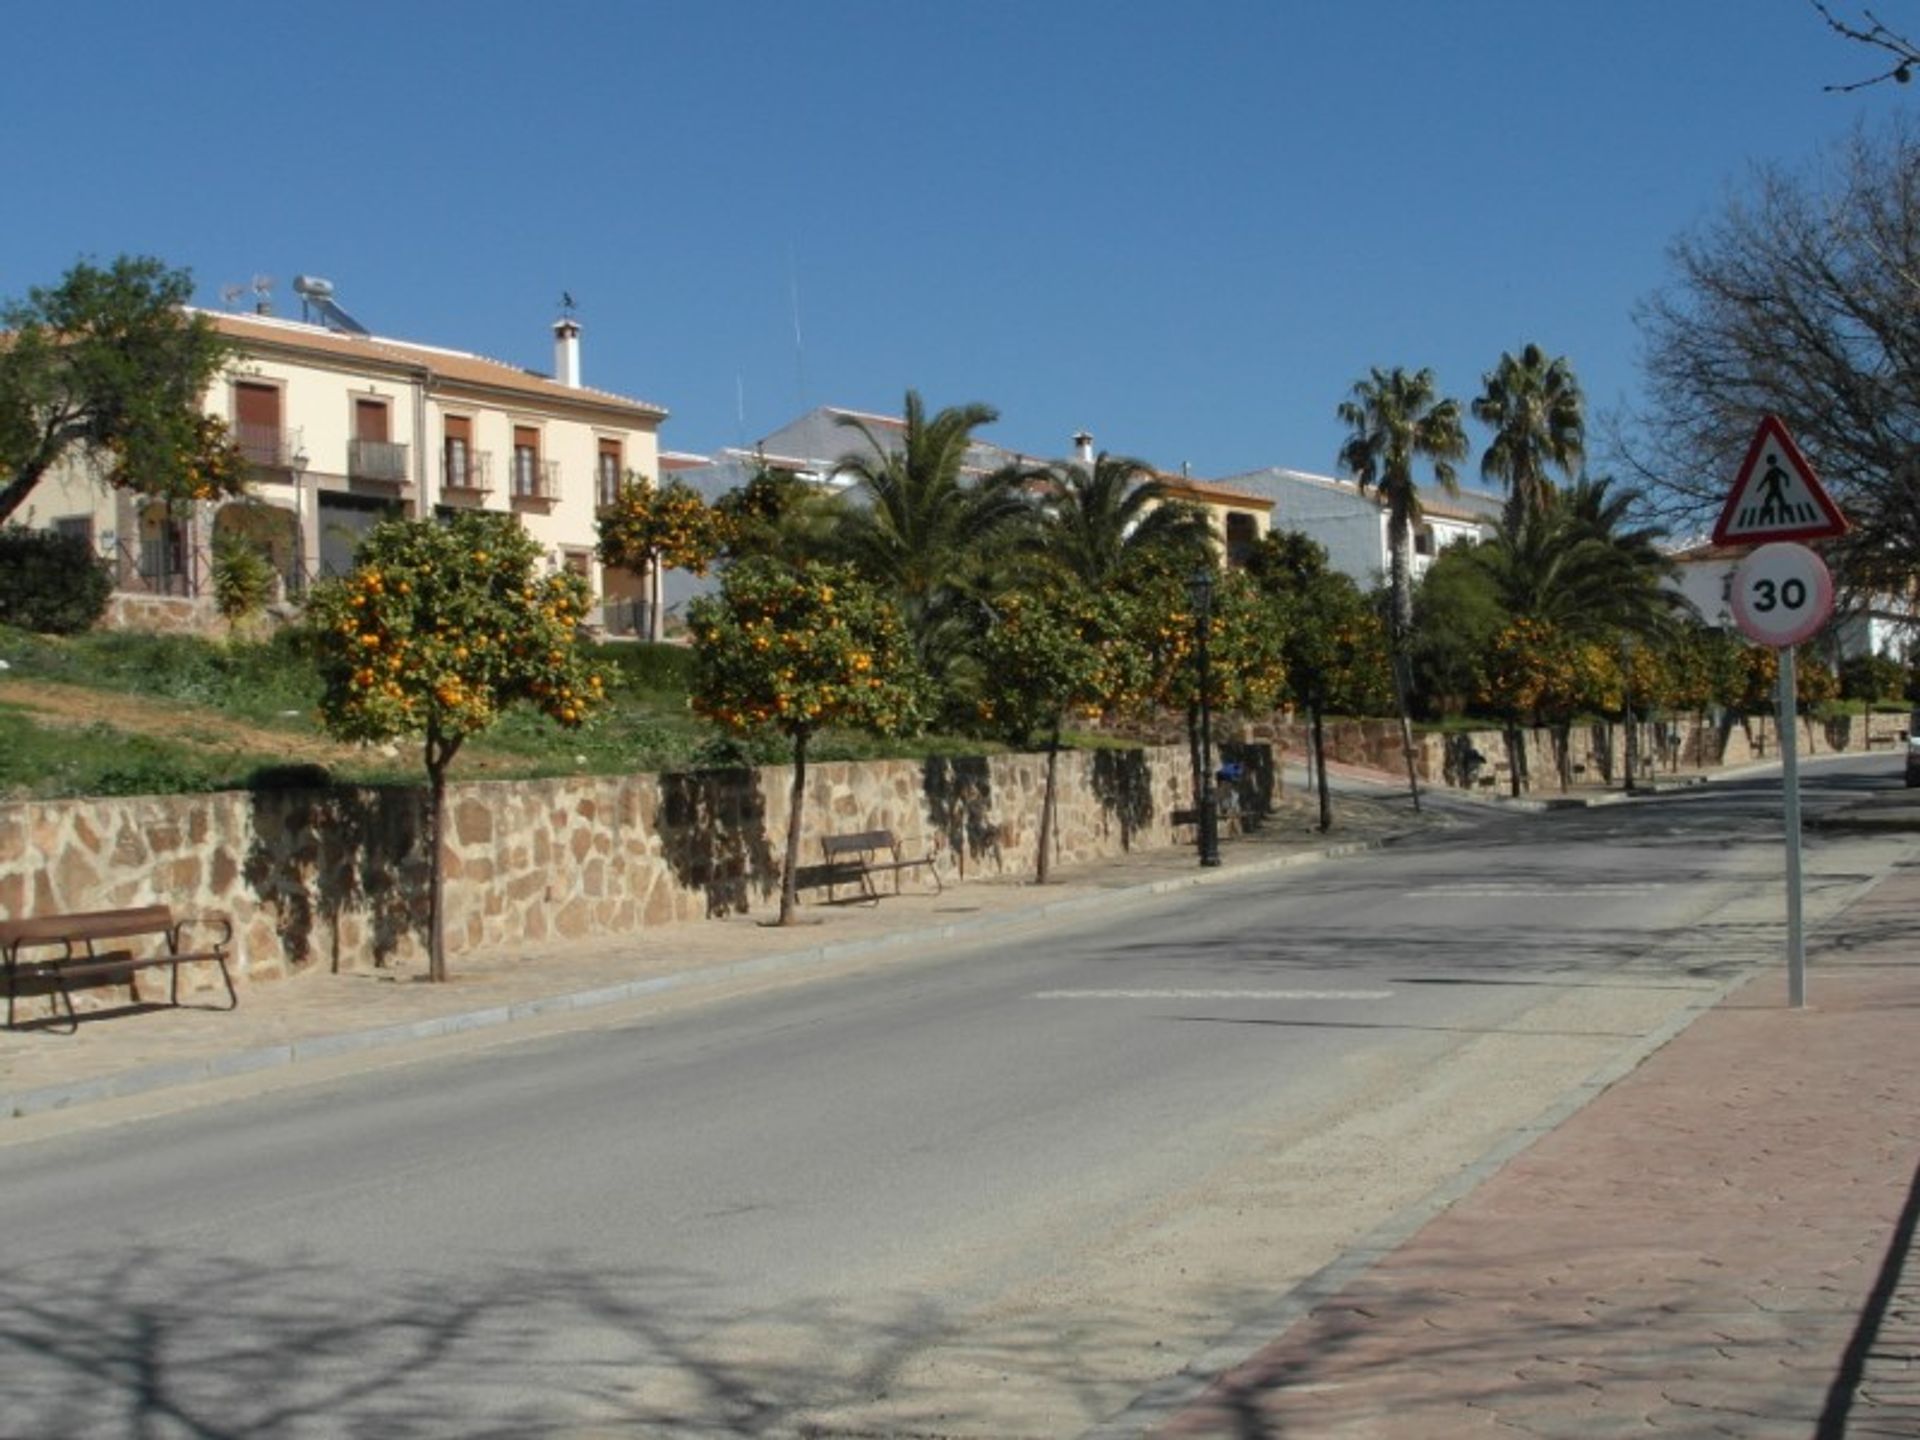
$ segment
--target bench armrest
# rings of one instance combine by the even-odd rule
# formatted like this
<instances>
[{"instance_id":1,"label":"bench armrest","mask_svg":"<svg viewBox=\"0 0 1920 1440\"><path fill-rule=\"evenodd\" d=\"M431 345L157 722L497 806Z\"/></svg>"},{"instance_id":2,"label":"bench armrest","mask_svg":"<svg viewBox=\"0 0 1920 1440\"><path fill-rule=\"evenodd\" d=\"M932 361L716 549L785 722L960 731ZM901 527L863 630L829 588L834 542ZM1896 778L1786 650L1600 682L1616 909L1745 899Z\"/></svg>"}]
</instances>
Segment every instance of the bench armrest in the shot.
<instances>
[{"instance_id":1,"label":"bench armrest","mask_svg":"<svg viewBox=\"0 0 1920 1440\"><path fill-rule=\"evenodd\" d=\"M169 946L176 952L182 948L182 938L187 930L194 928L218 929L219 935L210 942L216 951L224 949L232 943L232 923L230 918L223 914L181 916L176 920L169 935Z\"/></svg>"}]
</instances>

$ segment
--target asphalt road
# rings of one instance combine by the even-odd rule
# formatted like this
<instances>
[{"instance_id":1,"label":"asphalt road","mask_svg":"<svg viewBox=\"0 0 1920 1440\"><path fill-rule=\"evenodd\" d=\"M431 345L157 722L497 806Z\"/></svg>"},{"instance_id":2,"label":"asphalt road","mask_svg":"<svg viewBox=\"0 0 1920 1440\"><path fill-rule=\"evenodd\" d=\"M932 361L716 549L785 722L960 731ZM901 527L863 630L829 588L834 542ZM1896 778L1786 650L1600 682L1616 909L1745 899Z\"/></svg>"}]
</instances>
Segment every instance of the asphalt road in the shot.
<instances>
[{"instance_id":1,"label":"asphalt road","mask_svg":"<svg viewBox=\"0 0 1920 1440\"><path fill-rule=\"evenodd\" d=\"M1779 788L1759 779L1594 811L1499 816L1373 855L1114 908L1109 915L765 996L417 1063L0 1152L0 1434L41 1436L1077 1435L1208 1345L1260 1321L1277 1295L1431 1191L1780 946ZM1881 852L1865 839L1810 844L1808 914L1817 924L1873 876ZM1810 766L1803 779L1809 810L1900 780L1881 761Z\"/></svg>"}]
</instances>

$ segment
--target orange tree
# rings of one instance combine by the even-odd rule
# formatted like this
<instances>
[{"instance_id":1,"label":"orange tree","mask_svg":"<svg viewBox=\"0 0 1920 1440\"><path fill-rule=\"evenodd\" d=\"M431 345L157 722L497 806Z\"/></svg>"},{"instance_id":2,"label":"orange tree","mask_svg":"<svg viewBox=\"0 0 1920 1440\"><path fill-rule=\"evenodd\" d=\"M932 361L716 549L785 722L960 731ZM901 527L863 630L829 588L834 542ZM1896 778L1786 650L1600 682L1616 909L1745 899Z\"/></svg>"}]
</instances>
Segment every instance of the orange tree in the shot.
<instances>
[{"instance_id":1,"label":"orange tree","mask_svg":"<svg viewBox=\"0 0 1920 1440\"><path fill-rule=\"evenodd\" d=\"M1556 629L1545 622L1522 617L1511 621L1493 636L1483 663L1476 703L1501 718L1509 754L1511 794L1519 796L1524 770L1520 726L1524 720L1535 720L1555 684L1555 674L1566 642Z\"/></svg>"},{"instance_id":2,"label":"orange tree","mask_svg":"<svg viewBox=\"0 0 1920 1440\"><path fill-rule=\"evenodd\" d=\"M1285 693L1287 675L1284 651L1286 619L1283 608L1260 590L1244 571L1232 570L1216 577L1209 627L1207 704L1214 715L1263 715L1276 709ZM1164 569L1137 579L1128 597L1136 619L1133 633L1144 654L1145 684L1139 698L1148 704L1186 712L1195 801L1213 777L1201 775L1199 734L1200 694L1197 655L1198 624L1185 577Z\"/></svg>"},{"instance_id":3,"label":"orange tree","mask_svg":"<svg viewBox=\"0 0 1920 1440\"><path fill-rule=\"evenodd\" d=\"M692 703L697 712L737 734L779 732L792 742L794 760L778 923L794 923L807 750L812 737L824 726L848 726L879 734L902 734L917 729L925 712L925 685L911 658L907 636L897 610L848 567L820 564L789 565L767 557L752 557L731 566L718 594L694 600L689 614L695 657Z\"/></svg>"},{"instance_id":4,"label":"orange tree","mask_svg":"<svg viewBox=\"0 0 1920 1440\"><path fill-rule=\"evenodd\" d=\"M678 479L660 487L643 475L630 471L614 500L597 512L598 555L604 564L642 573L655 583L663 568L676 568L702 576L726 543L730 529L727 515L711 506L691 487ZM649 639L659 639L660 617L656 605L649 614Z\"/></svg>"},{"instance_id":5,"label":"orange tree","mask_svg":"<svg viewBox=\"0 0 1920 1440\"><path fill-rule=\"evenodd\" d=\"M1349 577L1330 568L1326 549L1298 532L1272 532L1255 548L1247 569L1258 588L1279 606L1282 662L1291 699L1306 710L1312 739L1312 759L1319 804L1319 829L1326 831L1332 826L1331 792L1325 760L1324 716L1330 712L1359 716L1384 712L1394 704L1386 629L1380 616Z\"/></svg>"},{"instance_id":6,"label":"orange tree","mask_svg":"<svg viewBox=\"0 0 1920 1440\"><path fill-rule=\"evenodd\" d=\"M565 727L579 726L602 699L603 682L578 651L576 627L586 614L589 597L584 580L569 573L539 573L543 551L511 514L475 511L447 520L395 520L374 527L358 547L354 571L315 586L306 617L324 687L319 716L326 730L340 739L375 742L421 737L430 793L427 842L430 860L429 979L446 978L442 892L442 845L446 771L467 738L488 729L507 706L525 702Z\"/></svg>"},{"instance_id":7,"label":"orange tree","mask_svg":"<svg viewBox=\"0 0 1920 1440\"><path fill-rule=\"evenodd\" d=\"M1066 719L1077 712L1097 717L1143 692L1147 673L1146 653L1131 642L1132 614L1123 598L1062 578L1054 582L1004 594L993 601L991 621L975 647L978 661L990 680L989 693L978 702L978 716L985 726L1016 744L1027 744L1035 734L1045 735L1047 758L1035 881L1045 884L1049 877L1056 796L1057 756Z\"/></svg>"}]
</instances>

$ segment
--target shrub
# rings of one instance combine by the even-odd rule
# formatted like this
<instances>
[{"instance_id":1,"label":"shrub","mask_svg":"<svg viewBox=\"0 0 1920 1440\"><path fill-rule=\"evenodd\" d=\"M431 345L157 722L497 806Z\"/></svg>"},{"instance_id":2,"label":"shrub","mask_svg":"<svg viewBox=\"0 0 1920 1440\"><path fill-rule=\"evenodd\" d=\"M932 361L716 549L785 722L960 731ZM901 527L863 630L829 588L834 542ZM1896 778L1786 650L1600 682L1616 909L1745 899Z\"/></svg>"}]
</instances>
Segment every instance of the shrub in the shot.
<instances>
[{"instance_id":1,"label":"shrub","mask_svg":"<svg viewBox=\"0 0 1920 1440\"><path fill-rule=\"evenodd\" d=\"M92 627L104 613L112 590L111 577L86 542L78 537L16 527L0 528L0 623L46 634L74 634Z\"/></svg>"},{"instance_id":2,"label":"shrub","mask_svg":"<svg viewBox=\"0 0 1920 1440\"><path fill-rule=\"evenodd\" d=\"M232 623L260 614L273 599L277 573L268 558L250 541L233 536L220 536L215 542L211 570L212 586L216 605L221 615Z\"/></svg>"},{"instance_id":3,"label":"shrub","mask_svg":"<svg viewBox=\"0 0 1920 1440\"><path fill-rule=\"evenodd\" d=\"M1899 661L1887 656L1864 654L1851 657L1843 662L1840 674L1841 693L1844 698L1873 702L1896 699L1900 695L1905 677L1903 668Z\"/></svg>"}]
</instances>

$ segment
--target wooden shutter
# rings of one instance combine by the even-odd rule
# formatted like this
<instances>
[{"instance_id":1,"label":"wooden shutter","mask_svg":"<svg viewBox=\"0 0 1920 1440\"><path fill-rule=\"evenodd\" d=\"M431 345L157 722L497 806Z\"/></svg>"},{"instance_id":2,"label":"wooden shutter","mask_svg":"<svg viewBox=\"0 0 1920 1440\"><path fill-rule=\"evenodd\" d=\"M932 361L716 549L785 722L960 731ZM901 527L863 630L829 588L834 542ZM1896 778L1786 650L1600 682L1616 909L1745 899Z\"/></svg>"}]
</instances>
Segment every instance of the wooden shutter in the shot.
<instances>
[{"instance_id":1,"label":"wooden shutter","mask_svg":"<svg viewBox=\"0 0 1920 1440\"><path fill-rule=\"evenodd\" d=\"M277 431L281 423L281 392L277 386L242 381L235 384L235 404L236 424Z\"/></svg>"},{"instance_id":2,"label":"wooden shutter","mask_svg":"<svg viewBox=\"0 0 1920 1440\"><path fill-rule=\"evenodd\" d=\"M389 405L383 400L355 399L355 435L358 440L385 443L390 441L389 420Z\"/></svg>"}]
</instances>

